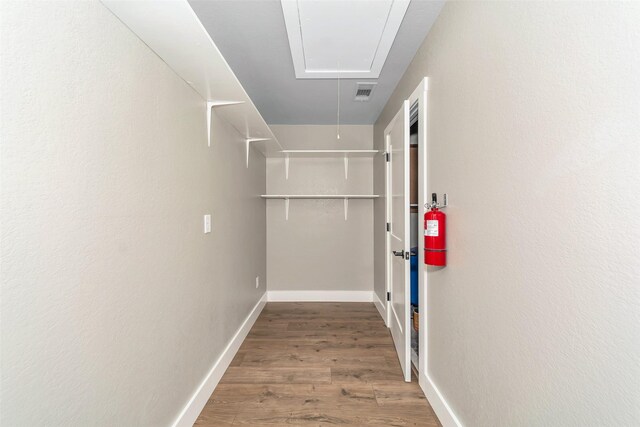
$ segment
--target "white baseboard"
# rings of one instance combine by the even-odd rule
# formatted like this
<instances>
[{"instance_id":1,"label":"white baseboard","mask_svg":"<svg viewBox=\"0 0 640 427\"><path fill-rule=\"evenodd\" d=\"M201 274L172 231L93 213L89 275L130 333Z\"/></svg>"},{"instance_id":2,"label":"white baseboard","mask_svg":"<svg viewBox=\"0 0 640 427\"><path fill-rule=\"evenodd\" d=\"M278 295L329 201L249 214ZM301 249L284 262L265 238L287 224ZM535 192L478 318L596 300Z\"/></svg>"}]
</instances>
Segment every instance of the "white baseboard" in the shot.
<instances>
[{"instance_id":1,"label":"white baseboard","mask_svg":"<svg viewBox=\"0 0 640 427\"><path fill-rule=\"evenodd\" d=\"M463 426L434 383L431 378L420 372L420 384L427 399L437 416L443 427L463 427Z\"/></svg>"},{"instance_id":2,"label":"white baseboard","mask_svg":"<svg viewBox=\"0 0 640 427\"><path fill-rule=\"evenodd\" d=\"M268 301L277 302L373 302L373 291L268 291Z\"/></svg>"},{"instance_id":3,"label":"white baseboard","mask_svg":"<svg viewBox=\"0 0 640 427\"><path fill-rule=\"evenodd\" d=\"M386 325L387 322L386 305L386 304L382 302L378 296L374 291L373 293L373 297L374 303L380 314Z\"/></svg>"},{"instance_id":4,"label":"white baseboard","mask_svg":"<svg viewBox=\"0 0 640 427\"><path fill-rule=\"evenodd\" d=\"M267 295L266 292L254 307L214 364L173 424L173 427L192 427L235 355L267 302Z\"/></svg>"}]
</instances>

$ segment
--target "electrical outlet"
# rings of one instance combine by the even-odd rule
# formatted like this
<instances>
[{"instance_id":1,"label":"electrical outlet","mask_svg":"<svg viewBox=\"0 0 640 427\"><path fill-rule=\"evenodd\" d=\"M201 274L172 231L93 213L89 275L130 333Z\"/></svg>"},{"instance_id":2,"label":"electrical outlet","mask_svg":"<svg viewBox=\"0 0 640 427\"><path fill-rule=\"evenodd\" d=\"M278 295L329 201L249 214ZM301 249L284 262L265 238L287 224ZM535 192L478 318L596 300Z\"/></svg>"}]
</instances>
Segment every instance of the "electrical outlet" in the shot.
<instances>
[{"instance_id":1,"label":"electrical outlet","mask_svg":"<svg viewBox=\"0 0 640 427\"><path fill-rule=\"evenodd\" d=\"M206 214L205 216L204 214L204 234L211 233L211 216L210 214Z\"/></svg>"},{"instance_id":2,"label":"electrical outlet","mask_svg":"<svg viewBox=\"0 0 640 427\"><path fill-rule=\"evenodd\" d=\"M258 276L256 276L256 280L255 283L256 289L258 289L260 285L260 277Z\"/></svg>"}]
</instances>

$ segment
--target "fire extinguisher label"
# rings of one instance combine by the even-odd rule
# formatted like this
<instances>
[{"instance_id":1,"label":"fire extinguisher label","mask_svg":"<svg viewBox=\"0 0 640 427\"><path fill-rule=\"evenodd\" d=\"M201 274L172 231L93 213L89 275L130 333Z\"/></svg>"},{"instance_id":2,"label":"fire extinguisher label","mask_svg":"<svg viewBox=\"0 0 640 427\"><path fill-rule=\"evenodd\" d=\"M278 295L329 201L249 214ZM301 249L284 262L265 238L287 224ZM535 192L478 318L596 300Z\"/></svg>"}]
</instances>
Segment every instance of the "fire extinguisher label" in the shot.
<instances>
[{"instance_id":1,"label":"fire extinguisher label","mask_svg":"<svg viewBox=\"0 0 640 427\"><path fill-rule=\"evenodd\" d=\"M434 237L438 237L439 235L439 222L436 220L427 220L427 227L425 230L425 235L427 236Z\"/></svg>"}]
</instances>

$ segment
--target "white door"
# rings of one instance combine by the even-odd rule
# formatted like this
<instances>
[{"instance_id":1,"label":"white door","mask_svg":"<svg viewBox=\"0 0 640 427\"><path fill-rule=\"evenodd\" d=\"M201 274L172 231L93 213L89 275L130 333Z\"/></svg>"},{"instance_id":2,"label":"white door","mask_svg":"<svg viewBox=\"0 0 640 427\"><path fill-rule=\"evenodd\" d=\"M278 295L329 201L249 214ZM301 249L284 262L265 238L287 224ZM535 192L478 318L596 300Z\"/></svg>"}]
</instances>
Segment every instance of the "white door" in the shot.
<instances>
[{"instance_id":1,"label":"white door","mask_svg":"<svg viewBox=\"0 0 640 427\"><path fill-rule=\"evenodd\" d=\"M409 187L409 102L408 99L385 130L385 136L389 145L390 160L389 165L389 186L390 192L389 212L390 232L388 249L391 253L389 265L390 271L390 301L388 305L390 313L389 325L406 382L411 380L410 343L410 252L410 210Z\"/></svg>"}]
</instances>

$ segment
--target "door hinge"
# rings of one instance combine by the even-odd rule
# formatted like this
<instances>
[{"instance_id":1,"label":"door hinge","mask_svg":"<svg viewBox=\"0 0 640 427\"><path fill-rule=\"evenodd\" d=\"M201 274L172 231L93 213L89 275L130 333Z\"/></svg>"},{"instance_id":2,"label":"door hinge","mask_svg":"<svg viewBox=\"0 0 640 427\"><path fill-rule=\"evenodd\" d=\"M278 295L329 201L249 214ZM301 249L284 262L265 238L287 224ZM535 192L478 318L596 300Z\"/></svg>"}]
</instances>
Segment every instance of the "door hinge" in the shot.
<instances>
[{"instance_id":1,"label":"door hinge","mask_svg":"<svg viewBox=\"0 0 640 427\"><path fill-rule=\"evenodd\" d=\"M385 158L386 162L390 162L390 153L388 152L385 153Z\"/></svg>"},{"instance_id":2,"label":"door hinge","mask_svg":"<svg viewBox=\"0 0 640 427\"><path fill-rule=\"evenodd\" d=\"M387 222L386 225L386 231L389 232L391 231L391 227L389 222Z\"/></svg>"},{"instance_id":3,"label":"door hinge","mask_svg":"<svg viewBox=\"0 0 640 427\"><path fill-rule=\"evenodd\" d=\"M388 291L386 295L386 300L389 301L390 301L391 295L390 291L389 293Z\"/></svg>"}]
</instances>

